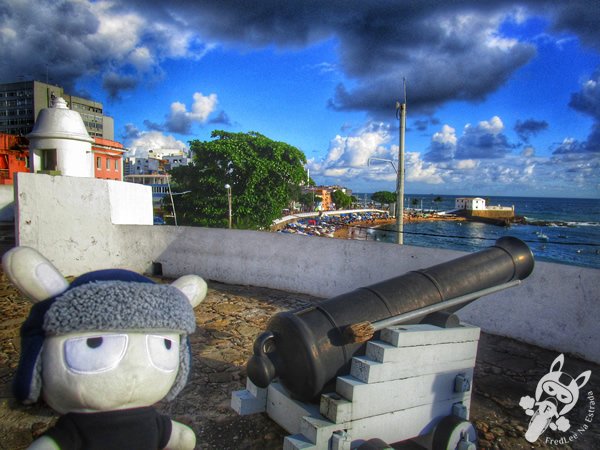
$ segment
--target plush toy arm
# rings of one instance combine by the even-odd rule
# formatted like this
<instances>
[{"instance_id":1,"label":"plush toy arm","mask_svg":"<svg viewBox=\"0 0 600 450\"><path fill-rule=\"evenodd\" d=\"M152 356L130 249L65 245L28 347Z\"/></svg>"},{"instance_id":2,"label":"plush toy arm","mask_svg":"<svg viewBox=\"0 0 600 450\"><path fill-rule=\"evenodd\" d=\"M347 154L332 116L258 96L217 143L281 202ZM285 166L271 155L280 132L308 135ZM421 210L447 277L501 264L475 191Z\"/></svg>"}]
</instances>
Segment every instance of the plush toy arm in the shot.
<instances>
[{"instance_id":1,"label":"plush toy arm","mask_svg":"<svg viewBox=\"0 0 600 450\"><path fill-rule=\"evenodd\" d=\"M164 450L194 450L196 443L196 438L195 434L192 429L178 422L172 420L172 429L171 436Z\"/></svg>"},{"instance_id":2,"label":"plush toy arm","mask_svg":"<svg viewBox=\"0 0 600 450\"><path fill-rule=\"evenodd\" d=\"M42 436L34 441L28 448L28 450L60 450L60 448L53 439L47 436Z\"/></svg>"}]
</instances>

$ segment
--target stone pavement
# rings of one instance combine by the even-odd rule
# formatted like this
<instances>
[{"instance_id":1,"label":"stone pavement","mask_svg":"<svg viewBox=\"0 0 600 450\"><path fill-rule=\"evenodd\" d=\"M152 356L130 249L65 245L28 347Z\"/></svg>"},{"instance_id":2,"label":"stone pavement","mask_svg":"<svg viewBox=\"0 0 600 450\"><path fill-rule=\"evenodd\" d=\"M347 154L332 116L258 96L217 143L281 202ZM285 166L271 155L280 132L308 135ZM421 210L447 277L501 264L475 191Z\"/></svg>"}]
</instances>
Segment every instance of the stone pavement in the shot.
<instances>
[{"instance_id":1,"label":"stone pavement","mask_svg":"<svg viewBox=\"0 0 600 450\"><path fill-rule=\"evenodd\" d=\"M231 392L244 388L246 375L244 366L251 353L253 340L265 327L267 321L276 312L305 306L317 300L309 296L253 287L210 283L209 295L196 310L198 329L190 338L193 356L192 369L187 386L173 402L159 404L158 408L176 420L190 425L197 434L198 449L242 449L261 450L280 449L286 432L263 414L240 417L229 408ZM597 402L600 397L600 367L567 354L564 370L575 377L584 370L592 370L592 376L576 406L568 415L572 425L570 433L546 433L533 445L523 438L529 418L517 403L523 395L533 396L537 382L547 371L558 353L483 333L480 342L475 375L471 419L477 426L480 438L480 448L507 449L551 448L600 449L600 413L596 412L589 423L591 403L587 393L591 391ZM18 359L19 346L18 331L29 309L29 304L8 284L4 275L0 274L0 450L17 450L26 448L33 438L43 432L57 418L52 410L42 405L28 407L17 405L10 393L10 384ZM556 441L565 436L576 436L571 446L547 441L550 437Z\"/></svg>"}]
</instances>

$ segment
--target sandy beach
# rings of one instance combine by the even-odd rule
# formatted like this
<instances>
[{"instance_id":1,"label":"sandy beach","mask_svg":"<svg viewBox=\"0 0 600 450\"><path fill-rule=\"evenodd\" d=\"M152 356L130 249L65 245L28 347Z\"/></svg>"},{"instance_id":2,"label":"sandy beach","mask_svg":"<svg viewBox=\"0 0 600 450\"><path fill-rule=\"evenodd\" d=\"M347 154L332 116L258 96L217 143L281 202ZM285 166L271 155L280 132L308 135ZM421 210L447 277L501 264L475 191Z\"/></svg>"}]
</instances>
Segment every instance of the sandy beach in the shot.
<instances>
[{"instance_id":1,"label":"sandy beach","mask_svg":"<svg viewBox=\"0 0 600 450\"><path fill-rule=\"evenodd\" d=\"M389 218L385 219L379 219L356 221L341 227L334 232L334 238L343 239L357 239L362 240L366 239L366 232L367 228L376 228L397 223L396 222L395 218ZM465 221L466 217L452 216L433 215L425 216L420 216L408 214L404 214L404 223L410 223L430 221Z\"/></svg>"}]
</instances>

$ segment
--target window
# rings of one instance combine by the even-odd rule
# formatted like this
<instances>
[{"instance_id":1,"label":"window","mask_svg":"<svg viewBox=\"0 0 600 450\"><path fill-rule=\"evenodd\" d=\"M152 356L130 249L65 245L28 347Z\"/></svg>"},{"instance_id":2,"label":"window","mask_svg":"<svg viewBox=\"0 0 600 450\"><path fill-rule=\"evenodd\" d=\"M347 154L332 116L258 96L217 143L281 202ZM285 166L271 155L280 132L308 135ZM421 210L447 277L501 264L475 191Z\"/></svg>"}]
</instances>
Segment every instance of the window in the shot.
<instances>
[{"instance_id":1,"label":"window","mask_svg":"<svg viewBox=\"0 0 600 450\"><path fill-rule=\"evenodd\" d=\"M50 170L54 171L57 170L57 160L56 149L48 149L46 150L42 150L42 156L41 160L42 166L41 170Z\"/></svg>"},{"instance_id":2,"label":"window","mask_svg":"<svg viewBox=\"0 0 600 450\"><path fill-rule=\"evenodd\" d=\"M116 158L114 161L114 170L117 171L119 170L118 165L120 164L118 164L119 162Z\"/></svg>"},{"instance_id":3,"label":"window","mask_svg":"<svg viewBox=\"0 0 600 450\"><path fill-rule=\"evenodd\" d=\"M96 160L96 165L97 169L101 169L101 157L97 157Z\"/></svg>"},{"instance_id":4,"label":"window","mask_svg":"<svg viewBox=\"0 0 600 450\"><path fill-rule=\"evenodd\" d=\"M110 170L110 159L107 158L106 161L106 170Z\"/></svg>"}]
</instances>

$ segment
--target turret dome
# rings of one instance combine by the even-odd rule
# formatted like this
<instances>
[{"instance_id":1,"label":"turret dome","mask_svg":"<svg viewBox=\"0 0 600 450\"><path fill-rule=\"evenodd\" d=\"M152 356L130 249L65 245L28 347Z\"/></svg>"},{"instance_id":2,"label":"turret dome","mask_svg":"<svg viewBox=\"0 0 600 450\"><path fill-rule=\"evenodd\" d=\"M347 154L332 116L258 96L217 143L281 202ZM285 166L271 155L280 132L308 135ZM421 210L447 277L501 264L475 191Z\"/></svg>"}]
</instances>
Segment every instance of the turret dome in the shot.
<instances>
[{"instance_id":1,"label":"turret dome","mask_svg":"<svg viewBox=\"0 0 600 450\"><path fill-rule=\"evenodd\" d=\"M69 109L66 102L61 96L54 100L52 107L41 110L36 121L32 131L26 137L31 140L36 139L54 138L75 140L93 143L94 141L90 136L87 131L81 116L78 112Z\"/></svg>"}]
</instances>

